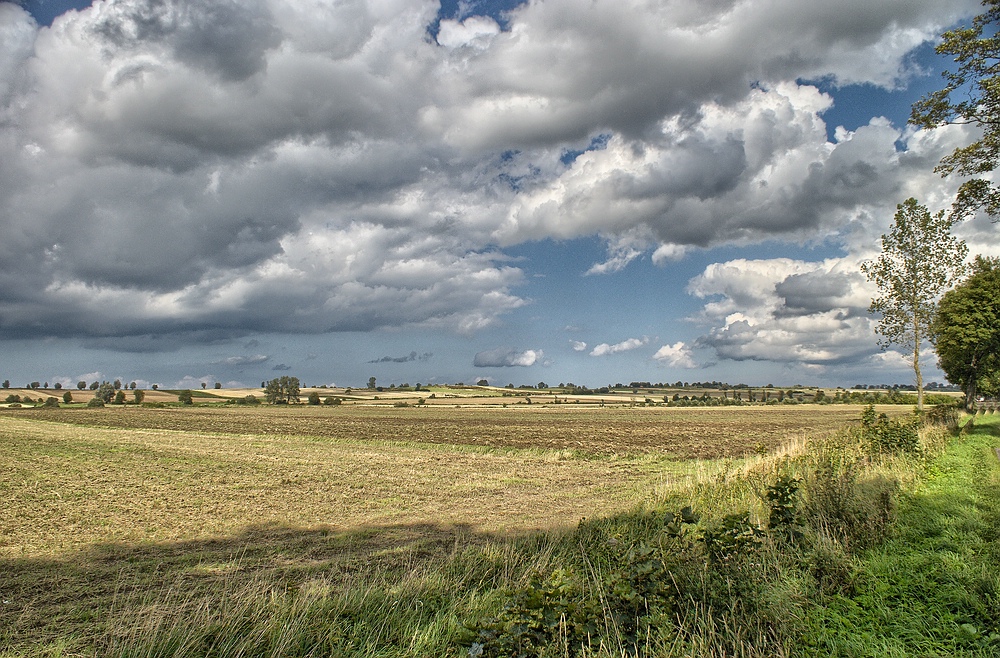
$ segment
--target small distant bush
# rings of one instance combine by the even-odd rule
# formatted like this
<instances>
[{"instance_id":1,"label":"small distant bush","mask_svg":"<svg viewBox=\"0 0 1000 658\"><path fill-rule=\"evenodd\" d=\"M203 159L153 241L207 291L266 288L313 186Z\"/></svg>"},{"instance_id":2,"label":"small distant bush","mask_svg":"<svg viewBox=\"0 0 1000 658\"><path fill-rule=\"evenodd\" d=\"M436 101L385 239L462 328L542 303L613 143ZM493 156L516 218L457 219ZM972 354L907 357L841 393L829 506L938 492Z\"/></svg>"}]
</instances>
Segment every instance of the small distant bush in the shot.
<instances>
[{"instance_id":1,"label":"small distant bush","mask_svg":"<svg viewBox=\"0 0 1000 658\"><path fill-rule=\"evenodd\" d=\"M237 399L233 402L236 404L243 405L257 405L261 404L260 399L255 396L251 394L243 398Z\"/></svg>"},{"instance_id":2,"label":"small distant bush","mask_svg":"<svg viewBox=\"0 0 1000 658\"><path fill-rule=\"evenodd\" d=\"M321 401L319 393L317 391L313 391L307 396L307 401L309 405L320 405Z\"/></svg>"},{"instance_id":3,"label":"small distant bush","mask_svg":"<svg viewBox=\"0 0 1000 658\"><path fill-rule=\"evenodd\" d=\"M191 390L186 390L182 391L178 394L178 401L185 405L193 405L193 396Z\"/></svg>"},{"instance_id":4,"label":"small distant bush","mask_svg":"<svg viewBox=\"0 0 1000 658\"><path fill-rule=\"evenodd\" d=\"M323 403L326 405L339 405L342 403L341 398L337 397L326 397Z\"/></svg>"},{"instance_id":5,"label":"small distant bush","mask_svg":"<svg viewBox=\"0 0 1000 658\"><path fill-rule=\"evenodd\" d=\"M73 402L73 397L70 391L66 391L63 395L62 397L63 401L65 404L69 404Z\"/></svg>"},{"instance_id":6,"label":"small distant bush","mask_svg":"<svg viewBox=\"0 0 1000 658\"><path fill-rule=\"evenodd\" d=\"M100 398L95 396L88 401L87 406L88 408L104 407L105 405L104 401Z\"/></svg>"},{"instance_id":7,"label":"small distant bush","mask_svg":"<svg viewBox=\"0 0 1000 658\"><path fill-rule=\"evenodd\" d=\"M124 390L120 389L116 391L114 398L114 404L121 405L125 404L126 399L126 395Z\"/></svg>"},{"instance_id":8,"label":"small distant bush","mask_svg":"<svg viewBox=\"0 0 1000 658\"><path fill-rule=\"evenodd\" d=\"M5 402L10 403L19 403L22 401L20 396L16 394L10 394L5 398Z\"/></svg>"},{"instance_id":9,"label":"small distant bush","mask_svg":"<svg viewBox=\"0 0 1000 658\"><path fill-rule=\"evenodd\" d=\"M54 397L49 397L45 399L43 404L43 408L58 408L59 404L58 399Z\"/></svg>"}]
</instances>

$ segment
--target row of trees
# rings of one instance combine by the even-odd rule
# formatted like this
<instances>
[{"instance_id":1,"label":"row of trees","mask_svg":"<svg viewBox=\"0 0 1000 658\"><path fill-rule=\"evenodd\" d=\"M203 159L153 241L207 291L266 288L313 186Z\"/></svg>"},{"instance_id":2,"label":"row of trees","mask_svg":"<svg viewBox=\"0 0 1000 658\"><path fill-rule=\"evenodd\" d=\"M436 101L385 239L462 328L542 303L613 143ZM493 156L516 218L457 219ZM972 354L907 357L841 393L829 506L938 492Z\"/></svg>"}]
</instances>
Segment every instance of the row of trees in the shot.
<instances>
[{"instance_id":1,"label":"row of trees","mask_svg":"<svg viewBox=\"0 0 1000 658\"><path fill-rule=\"evenodd\" d=\"M996 170L1000 157L1000 0L983 0L986 11L974 19L972 26L946 32L936 49L939 54L951 56L957 69L944 72L945 87L924 97L912 107L910 123L928 130L954 123L980 127L980 138L944 157L935 170L945 176L956 174L964 177L949 215L942 211L933 215L913 197L898 206L890 232L882 237L882 255L862 264L862 270L879 289L868 310L879 315L880 346L899 345L912 352L919 408L923 402L923 384L920 365L920 349L927 339L934 344L940 366L950 381L964 389L967 408L972 406L978 394L1000 394L1000 259L977 256L970 268L966 264L968 247L949 233L954 224L983 211L996 222L1000 217L1000 186L985 176Z\"/></svg>"}]
</instances>

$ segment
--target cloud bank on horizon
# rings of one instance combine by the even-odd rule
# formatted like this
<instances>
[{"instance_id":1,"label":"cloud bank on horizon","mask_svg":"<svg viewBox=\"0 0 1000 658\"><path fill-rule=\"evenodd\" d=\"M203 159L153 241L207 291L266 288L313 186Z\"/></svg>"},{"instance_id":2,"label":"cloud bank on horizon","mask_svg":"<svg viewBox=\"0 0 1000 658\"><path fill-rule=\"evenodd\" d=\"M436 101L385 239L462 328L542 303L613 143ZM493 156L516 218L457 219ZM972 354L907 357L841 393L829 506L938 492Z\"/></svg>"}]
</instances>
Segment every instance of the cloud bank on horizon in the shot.
<instances>
[{"instance_id":1,"label":"cloud bank on horizon","mask_svg":"<svg viewBox=\"0 0 1000 658\"><path fill-rule=\"evenodd\" d=\"M866 309L872 292L856 268L869 255L898 203L912 195L933 208L948 206L956 184L932 173L938 158L969 139L966 126L919 132L881 118L830 139L824 116L835 100L805 80L899 88L917 74L911 51L979 8L975 1L895 0L829 3L786 0L641 2L630 0L548 0L520 5L497 19L473 12L442 18L436 1L107 0L41 28L16 4L0 3L0 331L5 338L36 336L133 339L139 351L180 341L210 341L262 332L316 333L428 327L473 336L530 302L524 269L504 251L527 242L599 236L608 249L605 261L581 264L579 274L597 277L624 270L639 257L667 267L694 250L773 243L833 243L844 255L815 262L783 258L740 258L712 264L687 283L687 292L705 303L695 319L705 331L691 344L642 338L597 343L588 354L601 357L648 346L651 361L683 369L697 367L693 348L715 359L796 362L817 366L879 359ZM500 348L475 355L476 368L542 364L543 351ZM995 232L987 222L962 227L975 252L995 250ZM234 356L232 365L264 364L269 356ZM587 355L587 343L573 340L573 351ZM376 361L425 360L413 354Z\"/></svg>"}]
</instances>

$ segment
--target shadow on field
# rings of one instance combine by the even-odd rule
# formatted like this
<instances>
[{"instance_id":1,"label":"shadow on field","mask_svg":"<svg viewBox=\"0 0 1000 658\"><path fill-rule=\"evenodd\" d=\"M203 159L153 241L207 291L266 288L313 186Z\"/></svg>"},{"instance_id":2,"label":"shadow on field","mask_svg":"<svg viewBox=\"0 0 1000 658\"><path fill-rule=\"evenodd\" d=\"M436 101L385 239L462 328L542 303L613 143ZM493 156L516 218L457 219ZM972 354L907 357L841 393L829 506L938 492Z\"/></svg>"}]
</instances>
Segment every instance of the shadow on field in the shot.
<instances>
[{"instance_id":1,"label":"shadow on field","mask_svg":"<svg viewBox=\"0 0 1000 658\"><path fill-rule=\"evenodd\" d=\"M143 607L180 605L201 598L220 599L228 592L294 588L319 579L335 587L373 576L388 583L422 572L471 545L511 539L513 535L495 535L473 531L466 525L413 524L347 529L326 528L306 529L281 526L254 526L235 536L161 543L95 545L54 558L0 559L0 645L25 648L78 636L93 638L122 625L125 616Z\"/></svg>"}]
</instances>

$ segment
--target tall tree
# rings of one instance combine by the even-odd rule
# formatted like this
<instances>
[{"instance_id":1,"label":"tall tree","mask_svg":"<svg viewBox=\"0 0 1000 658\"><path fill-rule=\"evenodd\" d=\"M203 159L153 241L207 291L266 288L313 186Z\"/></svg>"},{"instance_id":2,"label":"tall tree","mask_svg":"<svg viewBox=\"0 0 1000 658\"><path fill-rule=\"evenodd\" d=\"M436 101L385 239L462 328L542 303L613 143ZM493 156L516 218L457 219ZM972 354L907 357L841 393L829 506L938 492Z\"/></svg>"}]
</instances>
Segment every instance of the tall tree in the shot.
<instances>
[{"instance_id":1,"label":"tall tree","mask_svg":"<svg viewBox=\"0 0 1000 658\"><path fill-rule=\"evenodd\" d=\"M966 409L971 409L979 392L994 394L1000 393L1000 259L977 257L973 265L971 276L944 295L940 301L931 329L941 368L951 382L962 387L965 394Z\"/></svg>"},{"instance_id":2,"label":"tall tree","mask_svg":"<svg viewBox=\"0 0 1000 658\"><path fill-rule=\"evenodd\" d=\"M878 288L878 296L872 299L868 312L880 315L876 330L880 335L879 344L884 350L894 344L912 351L912 363L916 381L918 410L923 408L923 381L920 366L920 348L928 338L937 300L949 288L957 282L965 271L964 263L968 250L964 242L951 235L950 231L953 221L941 211L933 215L913 197L898 205L891 231L881 238L882 252L876 260L862 262L861 270Z\"/></svg>"},{"instance_id":3,"label":"tall tree","mask_svg":"<svg viewBox=\"0 0 1000 658\"><path fill-rule=\"evenodd\" d=\"M974 177L961 184L953 209L953 216L957 218L967 217L979 210L984 210L996 220L1000 220L1000 186L980 176L993 171L1000 162L1000 31L1000 0L982 0L986 11L974 18L972 26L945 32L936 50L940 54L953 57L958 68L942 73L946 83L944 88L926 95L912 107L910 123L928 129L946 125L967 124L982 128L980 138L944 157L935 170L945 176L953 174Z\"/></svg>"},{"instance_id":4,"label":"tall tree","mask_svg":"<svg viewBox=\"0 0 1000 658\"><path fill-rule=\"evenodd\" d=\"M272 404L285 404L299 401L300 387L300 380L296 377L283 376L267 381L264 388L265 396L268 402Z\"/></svg>"}]
</instances>

